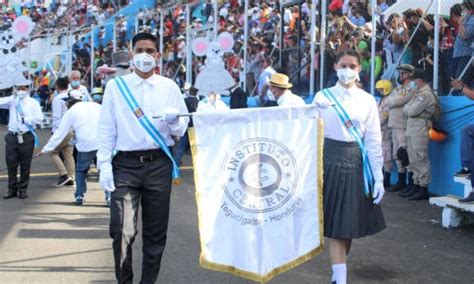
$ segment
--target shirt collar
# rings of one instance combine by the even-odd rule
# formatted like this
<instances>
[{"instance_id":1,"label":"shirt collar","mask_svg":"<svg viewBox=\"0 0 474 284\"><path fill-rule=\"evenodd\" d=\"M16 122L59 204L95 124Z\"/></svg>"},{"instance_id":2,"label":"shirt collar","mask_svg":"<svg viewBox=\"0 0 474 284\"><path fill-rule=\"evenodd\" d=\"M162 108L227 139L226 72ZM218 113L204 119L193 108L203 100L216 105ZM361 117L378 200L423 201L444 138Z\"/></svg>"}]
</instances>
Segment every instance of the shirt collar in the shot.
<instances>
[{"instance_id":1,"label":"shirt collar","mask_svg":"<svg viewBox=\"0 0 474 284\"><path fill-rule=\"evenodd\" d=\"M338 82L337 82L335 86L336 90L340 91L341 93L345 93L347 91L351 92L358 89L358 88L355 83L352 87L351 87L348 89L344 87Z\"/></svg>"},{"instance_id":2,"label":"shirt collar","mask_svg":"<svg viewBox=\"0 0 474 284\"><path fill-rule=\"evenodd\" d=\"M144 79L139 76L134 72L133 71L130 75L132 85L135 86L137 86L143 83L143 84L147 84L152 86L158 83L158 75L154 74L148 78L146 79Z\"/></svg>"}]
</instances>

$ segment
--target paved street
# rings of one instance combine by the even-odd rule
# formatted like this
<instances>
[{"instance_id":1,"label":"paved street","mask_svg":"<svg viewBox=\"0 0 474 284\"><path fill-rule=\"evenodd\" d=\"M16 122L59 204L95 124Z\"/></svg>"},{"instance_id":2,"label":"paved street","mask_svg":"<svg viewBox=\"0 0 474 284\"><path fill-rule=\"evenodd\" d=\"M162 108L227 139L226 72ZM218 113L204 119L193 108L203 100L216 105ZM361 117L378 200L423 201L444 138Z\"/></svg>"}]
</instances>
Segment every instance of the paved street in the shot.
<instances>
[{"instance_id":1,"label":"paved street","mask_svg":"<svg viewBox=\"0 0 474 284\"><path fill-rule=\"evenodd\" d=\"M16 199L8 200L0 199L0 283L114 283L111 241L108 235L109 210L105 206L103 193L99 188L96 175L91 175L89 182L89 192L84 206L74 206L73 201L73 188L54 188L57 179L52 164L46 155L33 161L33 176L30 183L29 198L25 200ZM451 230L443 229L440 224L441 210L430 205L426 202L410 202L400 199L396 194L387 194L383 207L388 228L378 235L355 241L349 260L349 283L472 283L474 276L474 227ZM252 283L236 277L203 269L198 265L199 247L195 195L191 170L184 170L184 184L175 188L173 193L168 242L158 283ZM330 283L331 270L327 250L310 261L274 279L271 283ZM140 276L141 242L138 237L134 252L134 265L137 282ZM2 171L0 179L2 194L6 191L6 171ZM49 136L49 130L41 130L41 141L43 145ZM5 168L3 143L1 143L0 168ZM1 126L0 135L5 135L5 127ZM191 166L188 158L184 166Z\"/></svg>"}]
</instances>

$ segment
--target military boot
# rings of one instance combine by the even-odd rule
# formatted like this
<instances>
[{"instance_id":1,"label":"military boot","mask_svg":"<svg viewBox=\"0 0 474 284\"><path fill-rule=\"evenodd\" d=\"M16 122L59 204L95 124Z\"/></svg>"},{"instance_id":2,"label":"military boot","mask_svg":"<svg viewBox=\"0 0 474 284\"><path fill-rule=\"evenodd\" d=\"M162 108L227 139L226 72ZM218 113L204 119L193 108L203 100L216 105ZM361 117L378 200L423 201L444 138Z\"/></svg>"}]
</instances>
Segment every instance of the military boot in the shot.
<instances>
[{"instance_id":1,"label":"military boot","mask_svg":"<svg viewBox=\"0 0 474 284\"><path fill-rule=\"evenodd\" d=\"M407 174L405 173L399 173L398 176L398 182L393 186L389 187L386 191L389 192L396 192L401 190L406 187L406 180Z\"/></svg>"},{"instance_id":2,"label":"military boot","mask_svg":"<svg viewBox=\"0 0 474 284\"><path fill-rule=\"evenodd\" d=\"M412 172L408 172L408 182L407 186L402 189L401 192L402 193L404 194L411 190L414 185L413 184L413 174Z\"/></svg>"},{"instance_id":3,"label":"military boot","mask_svg":"<svg viewBox=\"0 0 474 284\"><path fill-rule=\"evenodd\" d=\"M417 185L413 184L411 187L411 189L404 193L399 193L399 196L404 198L409 197L411 197L418 193L418 192L420 189L421 188Z\"/></svg>"},{"instance_id":4,"label":"military boot","mask_svg":"<svg viewBox=\"0 0 474 284\"><path fill-rule=\"evenodd\" d=\"M418 192L412 196L407 199L410 201L426 200L429 199L429 194L428 189L427 187L423 187L419 186L418 188L419 188Z\"/></svg>"},{"instance_id":5,"label":"military boot","mask_svg":"<svg viewBox=\"0 0 474 284\"><path fill-rule=\"evenodd\" d=\"M17 197L17 190L15 189L8 189L8 191L3 197L4 199L8 199L12 198Z\"/></svg>"},{"instance_id":6,"label":"military boot","mask_svg":"<svg viewBox=\"0 0 474 284\"><path fill-rule=\"evenodd\" d=\"M391 185L391 180L390 182L391 177L391 173L389 172L385 172L384 170L384 178L383 182L384 186L385 189L389 188Z\"/></svg>"}]
</instances>

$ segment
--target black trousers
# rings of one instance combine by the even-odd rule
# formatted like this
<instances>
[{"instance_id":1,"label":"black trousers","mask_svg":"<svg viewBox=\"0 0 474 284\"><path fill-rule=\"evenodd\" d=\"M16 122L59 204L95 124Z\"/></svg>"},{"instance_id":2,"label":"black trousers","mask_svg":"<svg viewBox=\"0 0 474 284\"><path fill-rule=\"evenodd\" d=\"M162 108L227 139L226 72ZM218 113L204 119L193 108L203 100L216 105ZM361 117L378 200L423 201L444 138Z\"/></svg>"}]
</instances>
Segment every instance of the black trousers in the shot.
<instances>
[{"instance_id":1,"label":"black trousers","mask_svg":"<svg viewBox=\"0 0 474 284\"><path fill-rule=\"evenodd\" d=\"M119 152L114 158L112 163L116 190L111 195L111 203L110 210L111 214L110 229L110 235L113 240L113 244L116 278L119 283L132 283L133 279L132 258L132 245L138 232L137 227L137 220L139 204L142 208L142 222L143 254L141 283L155 283L159 273L161 260L166 243L170 204L170 199L172 176L171 178L172 164L169 158L160 150L147 151Z\"/></svg>"},{"instance_id":2,"label":"black trousers","mask_svg":"<svg viewBox=\"0 0 474 284\"><path fill-rule=\"evenodd\" d=\"M23 134L23 143L18 143L18 138L16 135L9 133L5 136L6 148L6 162L8 170L8 189L14 192L21 191L26 191L29 182L30 176L30 171L31 165L34 149L34 138L33 133L30 132ZM17 176L18 166L20 166L20 181L18 182Z\"/></svg>"}]
</instances>

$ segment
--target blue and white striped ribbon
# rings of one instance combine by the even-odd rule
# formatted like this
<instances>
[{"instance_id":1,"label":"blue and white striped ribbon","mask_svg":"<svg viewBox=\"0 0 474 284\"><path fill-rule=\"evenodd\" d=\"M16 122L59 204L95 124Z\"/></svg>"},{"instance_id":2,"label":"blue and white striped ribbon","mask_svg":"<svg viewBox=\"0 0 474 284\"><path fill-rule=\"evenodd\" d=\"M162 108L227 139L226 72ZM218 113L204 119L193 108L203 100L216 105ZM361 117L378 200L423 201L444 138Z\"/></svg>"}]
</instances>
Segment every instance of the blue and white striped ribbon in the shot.
<instances>
[{"instance_id":1,"label":"blue and white striped ribbon","mask_svg":"<svg viewBox=\"0 0 474 284\"><path fill-rule=\"evenodd\" d=\"M37 148L40 146L39 143L39 138L35 131L34 127L33 126L26 123L24 123L32 134L33 134L34 138L34 147ZM17 111L20 115L23 121L24 121L25 116L23 111L22 110L20 103L19 101L16 106L16 109Z\"/></svg>"},{"instance_id":2,"label":"blue and white striped ribbon","mask_svg":"<svg viewBox=\"0 0 474 284\"><path fill-rule=\"evenodd\" d=\"M120 76L114 79L120 91L127 104L138 120L143 129L148 133L153 140L165 153L169 157L172 162L173 167L172 174L172 179L179 183L180 175L180 171L179 167L176 163L170 150L164 139L156 128L145 114L138 104L124 80Z\"/></svg>"},{"instance_id":3,"label":"blue and white striped ribbon","mask_svg":"<svg viewBox=\"0 0 474 284\"><path fill-rule=\"evenodd\" d=\"M329 89L323 89L322 92L328 100L330 100L343 125L346 127L349 133L354 139L359 146L361 151L362 157L364 177L364 185L365 187L364 192L367 197L373 191L374 183L374 179L372 170L368 156L366 147L363 142L361 133L359 131L353 124L349 116L345 110L336 98Z\"/></svg>"}]
</instances>

